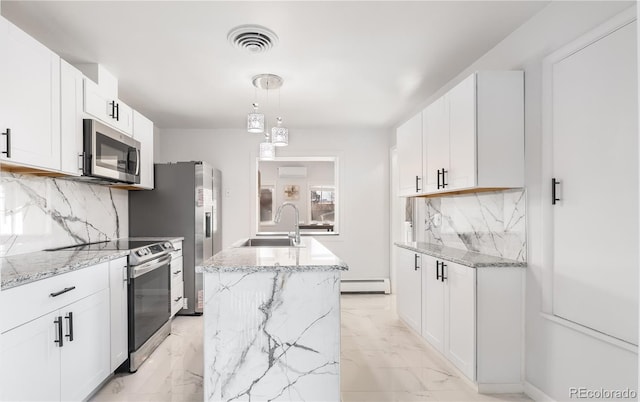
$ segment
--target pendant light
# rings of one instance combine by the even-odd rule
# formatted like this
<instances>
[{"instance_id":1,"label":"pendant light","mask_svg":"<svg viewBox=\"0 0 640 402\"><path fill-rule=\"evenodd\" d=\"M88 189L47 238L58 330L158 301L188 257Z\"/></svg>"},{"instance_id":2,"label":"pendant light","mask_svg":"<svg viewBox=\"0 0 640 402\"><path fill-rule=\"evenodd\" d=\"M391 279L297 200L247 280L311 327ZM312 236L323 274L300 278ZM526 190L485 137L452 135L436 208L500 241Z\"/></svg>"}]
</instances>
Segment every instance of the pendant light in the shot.
<instances>
[{"instance_id":1,"label":"pendant light","mask_svg":"<svg viewBox=\"0 0 640 402\"><path fill-rule=\"evenodd\" d=\"M254 102L252 105L254 110L247 115L247 131L250 133L261 133L265 132L265 118L264 114L258 112L258 103ZM257 88L254 92L254 100L257 96Z\"/></svg>"},{"instance_id":2,"label":"pendant light","mask_svg":"<svg viewBox=\"0 0 640 402\"><path fill-rule=\"evenodd\" d=\"M272 128L271 133L271 137L273 145L279 147L288 145L288 129L282 126L282 118L278 117L276 126Z\"/></svg>"},{"instance_id":3,"label":"pendant light","mask_svg":"<svg viewBox=\"0 0 640 402\"><path fill-rule=\"evenodd\" d=\"M278 116L276 120L276 126L272 127L271 134L271 140L274 145L279 147L288 145L288 129L282 126L282 117ZM280 88L278 91L278 113L280 113L280 104L281 106L280 97Z\"/></svg>"},{"instance_id":4,"label":"pendant light","mask_svg":"<svg viewBox=\"0 0 640 402\"><path fill-rule=\"evenodd\" d=\"M275 146L270 140L269 136L266 132L264 142L260 143L259 150L259 160L273 160L275 157Z\"/></svg>"}]
</instances>

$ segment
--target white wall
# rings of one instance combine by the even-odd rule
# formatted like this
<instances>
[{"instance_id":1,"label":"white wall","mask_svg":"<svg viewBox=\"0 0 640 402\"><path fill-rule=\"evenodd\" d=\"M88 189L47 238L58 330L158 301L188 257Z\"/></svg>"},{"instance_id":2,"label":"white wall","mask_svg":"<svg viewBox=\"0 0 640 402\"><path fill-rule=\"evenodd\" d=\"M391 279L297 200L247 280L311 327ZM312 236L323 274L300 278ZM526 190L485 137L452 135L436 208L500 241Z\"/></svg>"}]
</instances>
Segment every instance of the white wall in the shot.
<instances>
[{"instance_id":1,"label":"white wall","mask_svg":"<svg viewBox=\"0 0 640 402\"><path fill-rule=\"evenodd\" d=\"M290 129L290 146L277 149L277 156L337 156L339 160L340 236L316 237L350 266L349 271L343 274L343 278L389 278L389 192L388 131L378 131L351 129ZM222 171L223 191L223 248L228 246L239 239L253 234L252 218L255 214L251 197L256 197L254 172L258 146L263 136L249 133L241 129L195 130L168 129L160 130L157 163L182 160L205 160Z\"/></svg>"},{"instance_id":2,"label":"white wall","mask_svg":"<svg viewBox=\"0 0 640 402\"><path fill-rule=\"evenodd\" d=\"M526 282L526 311L525 336L526 382L556 400L569 400L569 387L578 387L614 389L638 388L638 373L637 354L622 349L541 317L542 226L541 167L542 59L549 54L599 25L635 3L633 2L605 2L553 2L485 55L471 65L423 104L416 107L416 111L420 110L474 71L497 69L523 69L525 73L525 130L528 245L528 264ZM393 145L396 141L392 135L388 141Z\"/></svg>"}]
</instances>

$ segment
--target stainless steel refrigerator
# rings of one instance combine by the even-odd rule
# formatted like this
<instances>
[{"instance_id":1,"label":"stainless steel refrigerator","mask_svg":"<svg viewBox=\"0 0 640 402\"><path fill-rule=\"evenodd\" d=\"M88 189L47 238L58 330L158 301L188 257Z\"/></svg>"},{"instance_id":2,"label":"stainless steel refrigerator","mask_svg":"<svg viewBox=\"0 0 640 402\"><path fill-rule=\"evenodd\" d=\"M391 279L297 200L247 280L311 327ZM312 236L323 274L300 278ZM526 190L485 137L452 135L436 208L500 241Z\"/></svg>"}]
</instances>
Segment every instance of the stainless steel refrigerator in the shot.
<instances>
[{"instance_id":1,"label":"stainless steel refrigerator","mask_svg":"<svg viewBox=\"0 0 640 402\"><path fill-rule=\"evenodd\" d=\"M221 235L221 175L220 171L201 161L154 164L154 174L155 178L154 191L129 191L129 237L170 236L184 236L183 252L184 295L187 306L177 314L184 315L198 315L203 313L203 284L202 273L195 273L195 266L220 251L222 242Z\"/></svg>"}]
</instances>

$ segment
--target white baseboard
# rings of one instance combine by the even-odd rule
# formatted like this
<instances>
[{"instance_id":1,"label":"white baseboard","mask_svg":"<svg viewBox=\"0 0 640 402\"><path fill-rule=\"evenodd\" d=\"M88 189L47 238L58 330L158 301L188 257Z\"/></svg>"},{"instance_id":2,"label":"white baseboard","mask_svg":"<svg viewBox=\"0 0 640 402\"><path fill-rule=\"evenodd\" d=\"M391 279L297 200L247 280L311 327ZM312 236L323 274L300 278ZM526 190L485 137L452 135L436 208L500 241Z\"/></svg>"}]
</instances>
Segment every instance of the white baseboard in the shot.
<instances>
[{"instance_id":1,"label":"white baseboard","mask_svg":"<svg viewBox=\"0 0 640 402\"><path fill-rule=\"evenodd\" d=\"M503 384L489 383L478 383L477 386L478 392L482 394L491 394L514 393L520 393L524 392L524 385L521 383L507 383Z\"/></svg>"},{"instance_id":2,"label":"white baseboard","mask_svg":"<svg viewBox=\"0 0 640 402\"><path fill-rule=\"evenodd\" d=\"M390 294L390 282L388 278L374 278L370 279L341 279L341 293L381 293Z\"/></svg>"},{"instance_id":3,"label":"white baseboard","mask_svg":"<svg viewBox=\"0 0 640 402\"><path fill-rule=\"evenodd\" d=\"M547 395L541 390L530 383L525 381L524 386L524 393L531 398L536 401L541 402L556 402L554 399Z\"/></svg>"}]
</instances>

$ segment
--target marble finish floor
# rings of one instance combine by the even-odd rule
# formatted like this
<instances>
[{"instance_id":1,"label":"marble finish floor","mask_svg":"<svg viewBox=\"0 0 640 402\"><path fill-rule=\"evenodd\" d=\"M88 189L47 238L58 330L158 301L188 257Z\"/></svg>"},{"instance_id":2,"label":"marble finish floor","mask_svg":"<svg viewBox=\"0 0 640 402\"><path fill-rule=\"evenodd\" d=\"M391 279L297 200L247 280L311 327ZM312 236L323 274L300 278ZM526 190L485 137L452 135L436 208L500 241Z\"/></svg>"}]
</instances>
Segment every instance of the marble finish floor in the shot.
<instances>
[{"instance_id":1,"label":"marble finish floor","mask_svg":"<svg viewBox=\"0 0 640 402\"><path fill-rule=\"evenodd\" d=\"M467 382L459 377L447 362L431 349L397 317L395 305L395 297L387 295L342 295L341 300L342 327L341 340L341 390L342 402L431 401L531 401L524 394L478 395ZM134 375L117 374L93 396L92 401L203 401L202 383L202 317L176 317L172 324L172 333Z\"/></svg>"}]
</instances>

